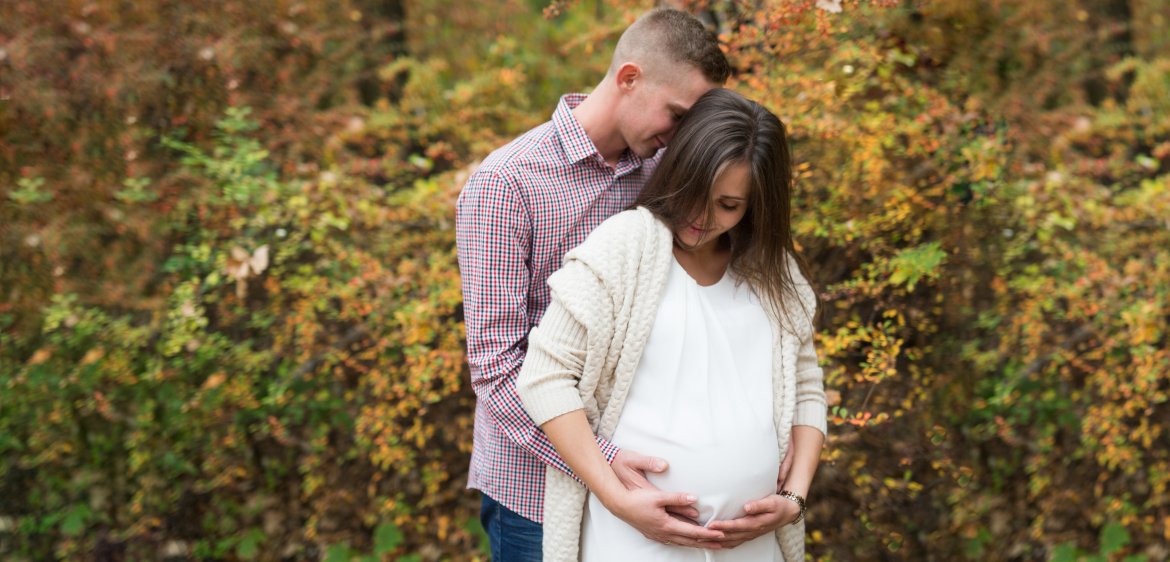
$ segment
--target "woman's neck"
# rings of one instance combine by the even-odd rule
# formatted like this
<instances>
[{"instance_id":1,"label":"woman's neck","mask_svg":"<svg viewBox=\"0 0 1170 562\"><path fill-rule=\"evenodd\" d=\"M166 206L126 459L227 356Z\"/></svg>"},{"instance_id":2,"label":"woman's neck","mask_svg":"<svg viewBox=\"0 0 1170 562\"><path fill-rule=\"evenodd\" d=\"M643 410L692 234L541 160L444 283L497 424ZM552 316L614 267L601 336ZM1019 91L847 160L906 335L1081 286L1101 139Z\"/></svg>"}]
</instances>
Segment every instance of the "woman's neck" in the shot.
<instances>
[{"instance_id":1,"label":"woman's neck","mask_svg":"<svg viewBox=\"0 0 1170 562\"><path fill-rule=\"evenodd\" d=\"M693 248L682 247L676 239L672 249L676 260L693 279L702 286L711 285L718 282L725 274L730 264L731 254L730 244L726 237L722 237L712 243Z\"/></svg>"}]
</instances>

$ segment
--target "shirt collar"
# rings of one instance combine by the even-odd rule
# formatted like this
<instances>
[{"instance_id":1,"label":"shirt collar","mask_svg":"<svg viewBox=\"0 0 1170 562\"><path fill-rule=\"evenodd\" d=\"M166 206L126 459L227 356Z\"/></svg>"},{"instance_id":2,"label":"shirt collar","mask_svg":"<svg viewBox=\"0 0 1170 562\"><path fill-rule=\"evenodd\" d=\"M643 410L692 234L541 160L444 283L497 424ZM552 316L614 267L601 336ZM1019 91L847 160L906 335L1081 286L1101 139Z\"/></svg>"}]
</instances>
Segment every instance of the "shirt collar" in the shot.
<instances>
[{"instance_id":1,"label":"shirt collar","mask_svg":"<svg viewBox=\"0 0 1170 562\"><path fill-rule=\"evenodd\" d=\"M602 166L608 166L589 137L572 112L587 96L586 94L572 93L562 96L552 117L553 124L569 162L576 163L586 159L591 159L596 163ZM617 172L635 169L642 165L643 159L635 154L627 148L623 153L616 167Z\"/></svg>"}]
</instances>

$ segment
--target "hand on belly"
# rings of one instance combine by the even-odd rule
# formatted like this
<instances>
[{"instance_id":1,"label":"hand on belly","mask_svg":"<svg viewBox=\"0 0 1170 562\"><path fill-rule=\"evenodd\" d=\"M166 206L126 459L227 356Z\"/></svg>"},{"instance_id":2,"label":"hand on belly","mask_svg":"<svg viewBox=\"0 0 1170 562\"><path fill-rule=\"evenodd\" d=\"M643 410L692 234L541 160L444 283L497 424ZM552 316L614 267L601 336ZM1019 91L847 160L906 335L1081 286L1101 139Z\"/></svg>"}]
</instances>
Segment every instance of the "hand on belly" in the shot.
<instances>
[{"instance_id":1,"label":"hand on belly","mask_svg":"<svg viewBox=\"0 0 1170 562\"><path fill-rule=\"evenodd\" d=\"M660 443L654 455L668 460L669 467L664 473L647 474L648 481L662 491L691 493L699 499L695 505L699 512L698 523L706 525L715 520L734 519L745 515L743 508L746 503L775 493L776 479L780 461L776 441L764 439L750 441L733 438L732 442L696 447Z\"/></svg>"}]
</instances>

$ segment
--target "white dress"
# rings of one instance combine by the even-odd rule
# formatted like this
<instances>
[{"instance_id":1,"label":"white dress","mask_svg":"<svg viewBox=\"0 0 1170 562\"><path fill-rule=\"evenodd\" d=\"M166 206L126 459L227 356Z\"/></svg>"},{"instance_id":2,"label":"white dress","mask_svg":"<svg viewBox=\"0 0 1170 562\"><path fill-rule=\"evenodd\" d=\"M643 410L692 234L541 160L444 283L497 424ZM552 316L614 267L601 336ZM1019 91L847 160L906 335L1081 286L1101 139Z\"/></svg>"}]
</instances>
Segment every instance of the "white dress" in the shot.
<instances>
[{"instance_id":1,"label":"white dress","mask_svg":"<svg viewBox=\"0 0 1170 562\"><path fill-rule=\"evenodd\" d=\"M648 475L649 481L663 491L686 492L696 496L700 524L744 516L743 504L774 493L780 461L772 412L772 326L762 306L745 282L737 287L730 271L716 284L704 287L697 284L674 259L646 348L640 361L612 440L619 447L668 460L669 468L665 473ZM763 562L783 560L773 532L727 551L712 551L662 544L648 539L611 513L590 493L582 523L581 560L585 562L645 561L709 562Z\"/></svg>"}]
</instances>

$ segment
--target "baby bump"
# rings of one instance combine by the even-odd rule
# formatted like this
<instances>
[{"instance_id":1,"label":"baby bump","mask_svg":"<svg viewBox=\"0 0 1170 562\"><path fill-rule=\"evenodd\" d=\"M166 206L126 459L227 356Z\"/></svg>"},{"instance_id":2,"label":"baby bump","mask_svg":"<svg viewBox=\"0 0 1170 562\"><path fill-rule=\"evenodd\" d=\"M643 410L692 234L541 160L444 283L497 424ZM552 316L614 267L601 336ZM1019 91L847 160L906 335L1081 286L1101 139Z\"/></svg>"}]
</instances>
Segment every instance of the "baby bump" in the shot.
<instances>
[{"instance_id":1,"label":"baby bump","mask_svg":"<svg viewBox=\"0 0 1170 562\"><path fill-rule=\"evenodd\" d=\"M665 459L669 464L666 472L647 475L648 480L659 489L665 491L690 493L697 497L696 507L700 513L698 521L704 525L716 520L734 519L744 515L743 507L746 503L775 493L780 458L774 430L769 427L728 436L713 443L709 442L701 445L659 440L640 443L642 449L632 449Z\"/></svg>"}]
</instances>

